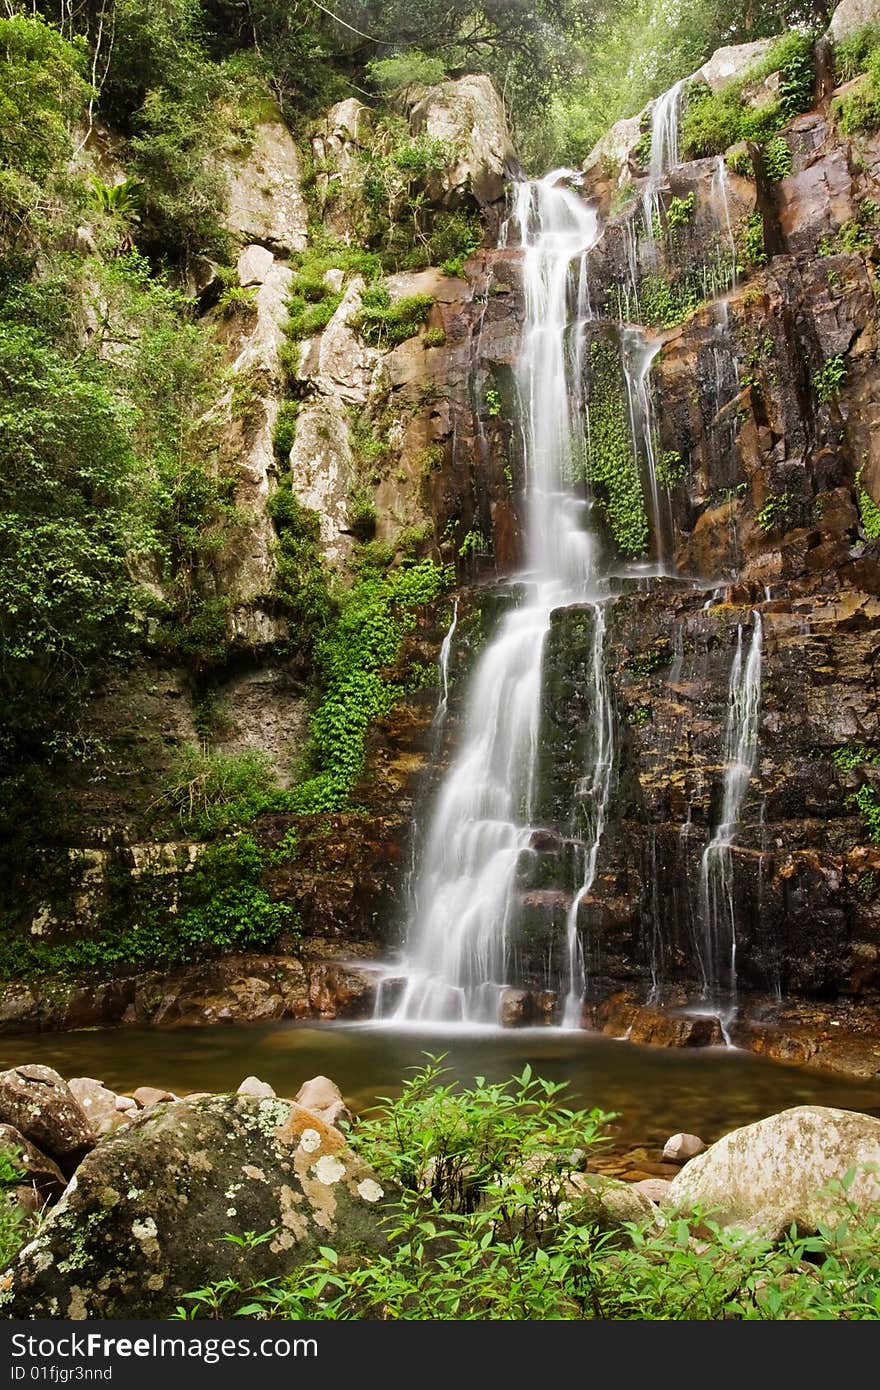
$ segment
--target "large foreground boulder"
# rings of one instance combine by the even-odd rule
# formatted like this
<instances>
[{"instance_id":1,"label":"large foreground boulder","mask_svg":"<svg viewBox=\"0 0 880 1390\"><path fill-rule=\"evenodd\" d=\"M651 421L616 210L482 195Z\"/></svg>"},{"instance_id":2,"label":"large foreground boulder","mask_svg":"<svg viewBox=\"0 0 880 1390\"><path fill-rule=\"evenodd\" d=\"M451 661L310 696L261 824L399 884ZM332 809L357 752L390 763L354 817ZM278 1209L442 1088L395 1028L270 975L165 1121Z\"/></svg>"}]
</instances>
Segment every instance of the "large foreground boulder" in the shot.
<instances>
[{"instance_id":1,"label":"large foreground boulder","mask_svg":"<svg viewBox=\"0 0 880 1390\"><path fill-rule=\"evenodd\" d=\"M10 1285L0 1298L3 1315L13 1318L86 1318L167 1317L187 1292L228 1276L245 1286L256 1280L277 1277L313 1257L319 1245L330 1245L345 1253L362 1246L380 1250L385 1244L380 1219L385 1209L385 1192L364 1164L348 1150L340 1133L292 1101L235 1094L161 1105L104 1142L84 1162L35 1239L23 1249L3 1280ZM251 1246L225 1240L227 1233L272 1232L271 1239Z\"/></svg>"},{"instance_id":2,"label":"large foreground boulder","mask_svg":"<svg viewBox=\"0 0 880 1390\"><path fill-rule=\"evenodd\" d=\"M70 1175L84 1155L94 1146L95 1137L84 1111L61 1076L50 1067L29 1063L0 1073L0 1123L11 1125L40 1151L55 1161L65 1174Z\"/></svg>"},{"instance_id":3,"label":"large foreground boulder","mask_svg":"<svg viewBox=\"0 0 880 1390\"><path fill-rule=\"evenodd\" d=\"M880 1215L880 1119L859 1113L817 1106L801 1105L732 1132L690 1162L674 1178L663 1205L686 1213L698 1207L713 1212L724 1225L739 1225L777 1236L794 1224L804 1233L852 1209L859 1216ZM856 1175L844 1196L839 1183L853 1169Z\"/></svg>"}]
</instances>

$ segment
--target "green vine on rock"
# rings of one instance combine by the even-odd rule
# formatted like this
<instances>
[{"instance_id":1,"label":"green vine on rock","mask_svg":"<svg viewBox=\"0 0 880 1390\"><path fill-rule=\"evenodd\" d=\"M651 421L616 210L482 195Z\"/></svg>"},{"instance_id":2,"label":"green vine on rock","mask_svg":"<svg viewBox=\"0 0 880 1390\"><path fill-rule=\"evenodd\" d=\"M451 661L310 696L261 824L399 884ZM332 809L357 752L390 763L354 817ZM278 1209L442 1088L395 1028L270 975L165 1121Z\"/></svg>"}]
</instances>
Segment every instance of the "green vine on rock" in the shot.
<instances>
[{"instance_id":1,"label":"green vine on rock","mask_svg":"<svg viewBox=\"0 0 880 1390\"><path fill-rule=\"evenodd\" d=\"M649 528L639 467L629 428L622 371L617 353L611 344L595 340L590 347L589 456L588 463L590 481L595 491L613 540L621 554L631 558L645 555L648 546Z\"/></svg>"}]
</instances>

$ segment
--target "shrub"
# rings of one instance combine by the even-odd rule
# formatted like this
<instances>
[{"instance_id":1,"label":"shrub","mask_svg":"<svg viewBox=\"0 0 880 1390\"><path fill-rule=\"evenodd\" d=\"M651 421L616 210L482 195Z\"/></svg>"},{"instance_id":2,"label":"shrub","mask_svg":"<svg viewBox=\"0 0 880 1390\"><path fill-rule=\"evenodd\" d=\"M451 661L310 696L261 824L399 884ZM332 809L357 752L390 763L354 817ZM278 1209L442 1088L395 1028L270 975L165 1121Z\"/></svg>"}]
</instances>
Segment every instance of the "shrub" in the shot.
<instances>
[{"instance_id":1,"label":"shrub","mask_svg":"<svg viewBox=\"0 0 880 1390\"><path fill-rule=\"evenodd\" d=\"M859 469L855 477L856 491L859 513L863 531L866 539L871 541L880 538L880 508L866 490L861 480L863 469Z\"/></svg>"},{"instance_id":2,"label":"shrub","mask_svg":"<svg viewBox=\"0 0 880 1390\"><path fill-rule=\"evenodd\" d=\"M777 136L766 144L763 150L763 159L764 169L769 179L775 182L790 175L792 171L792 156L786 139L782 136Z\"/></svg>"},{"instance_id":3,"label":"shrub","mask_svg":"<svg viewBox=\"0 0 880 1390\"><path fill-rule=\"evenodd\" d=\"M180 750L174 770L168 777L158 806L173 812L187 831L197 837L212 836L231 828L246 825L260 812L270 809L285 809L286 795L279 787L276 774L268 755L260 750L249 750L235 755L209 751L206 747L189 744Z\"/></svg>"},{"instance_id":4,"label":"shrub","mask_svg":"<svg viewBox=\"0 0 880 1390\"><path fill-rule=\"evenodd\" d=\"M353 322L353 327L370 346L390 348L398 345L416 334L427 318L434 303L433 296L422 294L402 297L392 301L389 289L385 283L366 287L362 296L361 307Z\"/></svg>"},{"instance_id":5,"label":"shrub","mask_svg":"<svg viewBox=\"0 0 880 1390\"><path fill-rule=\"evenodd\" d=\"M841 385L847 374L847 366L842 356L838 354L826 360L822 366L813 373L813 385L818 399L821 404L826 404L837 397Z\"/></svg>"},{"instance_id":6,"label":"shrub","mask_svg":"<svg viewBox=\"0 0 880 1390\"><path fill-rule=\"evenodd\" d=\"M872 57L876 50L880 49L880 25L869 24L841 41L835 48L834 57L836 82L842 84L850 81L860 74L867 71Z\"/></svg>"},{"instance_id":7,"label":"shrub","mask_svg":"<svg viewBox=\"0 0 880 1390\"><path fill-rule=\"evenodd\" d=\"M880 47L876 47L870 53L866 72L850 90L834 98L831 104L831 112L842 133L848 135L874 131L880 128Z\"/></svg>"}]
</instances>

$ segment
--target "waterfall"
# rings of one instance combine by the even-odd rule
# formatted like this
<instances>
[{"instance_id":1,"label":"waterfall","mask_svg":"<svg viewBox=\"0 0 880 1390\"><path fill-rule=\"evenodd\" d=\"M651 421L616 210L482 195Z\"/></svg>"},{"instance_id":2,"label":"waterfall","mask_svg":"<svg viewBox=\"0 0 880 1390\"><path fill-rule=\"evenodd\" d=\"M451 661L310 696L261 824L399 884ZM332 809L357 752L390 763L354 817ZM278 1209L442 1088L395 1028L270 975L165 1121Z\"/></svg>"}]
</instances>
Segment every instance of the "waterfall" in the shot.
<instances>
[{"instance_id":1,"label":"waterfall","mask_svg":"<svg viewBox=\"0 0 880 1390\"><path fill-rule=\"evenodd\" d=\"M648 381L652 363L663 347L662 338L648 341L640 328L627 326L623 329L621 343L621 361L626 389L630 432L636 457L643 460L648 484L655 557L661 567L668 558L666 549L671 549L672 520L667 496L662 502L657 475L656 438L653 407Z\"/></svg>"},{"instance_id":2,"label":"waterfall","mask_svg":"<svg viewBox=\"0 0 880 1390\"><path fill-rule=\"evenodd\" d=\"M717 223L725 235L729 246L731 258L730 283L735 286L737 279L737 248L731 220L728 193L729 176L725 159L722 154L716 157L711 186L710 196Z\"/></svg>"},{"instance_id":3,"label":"waterfall","mask_svg":"<svg viewBox=\"0 0 880 1390\"><path fill-rule=\"evenodd\" d=\"M596 876L598 853L605 826L613 766L613 716L604 658L605 621L603 607L597 603L590 660L591 685L594 697L593 728L593 746L590 752L590 769L577 787L577 802L586 814L590 833L583 852L583 871L581 884L567 912L566 937L568 963L568 987L563 1010L563 1027L580 1027L581 1006L586 986L586 970L578 927L579 906L592 888Z\"/></svg>"},{"instance_id":4,"label":"waterfall","mask_svg":"<svg viewBox=\"0 0 880 1390\"><path fill-rule=\"evenodd\" d=\"M433 722L435 737L441 733L444 724L448 707L449 679L448 680L450 654L457 626L458 616L458 598L454 599L451 623L442 641L438 664L438 670L440 689L440 696Z\"/></svg>"},{"instance_id":5,"label":"waterfall","mask_svg":"<svg viewBox=\"0 0 880 1390\"><path fill-rule=\"evenodd\" d=\"M739 825L742 808L757 760L758 744L758 726L761 692L762 623L759 613L755 610L749 651L744 658L742 625L738 627L737 642L728 685L728 711L725 731L722 803L719 821L702 856L701 867L701 891L703 930L702 967L706 994L717 999L722 992L733 998L736 992L736 915L732 848Z\"/></svg>"},{"instance_id":6,"label":"waterfall","mask_svg":"<svg viewBox=\"0 0 880 1390\"><path fill-rule=\"evenodd\" d=\"M404 986L393 1016L401 1020L495 1022L508 977L508 937L514 911L517 867L530 844L540 722L543 651L553 609L574 603L594 602L596 613L593 653L596 716L595 767L583 780L583 797L591 802L591 837L578 901L590 889L604 821L611 762L610 705L603 667L604 626L597 569L597 544L588 527L589 507L567 484L582 476L586 448L584 399L581 379L584 321L590 317L586 254L598 238L596 214L564 184L565 171L556 171L539 181L518 184L511 221L520 229L526 322L517 368L527 476L526 568L519 577L523 598L505 617L479 660L465 701L462 744L444 779L431 814L423 854L414 885L403 958ZM583 991L583 971L576 942L569 942L569 999Z\"/></svg>"},{"instance_id":7,"label":"waterfall","mask_svg":"<svg viewBox=\"0 0 880 1390\"><path fill-rule=\"evenodd\" d=\"M686 81L681 79L655 101L651 113L651 149L647 182L642 194L642 207L645 230L645 242L649 257L653 259L655 248L654 224L659 212L659 190L668 174L679 162L678 147L678 136L681 101Z\"/></svg>"}]
</instances>

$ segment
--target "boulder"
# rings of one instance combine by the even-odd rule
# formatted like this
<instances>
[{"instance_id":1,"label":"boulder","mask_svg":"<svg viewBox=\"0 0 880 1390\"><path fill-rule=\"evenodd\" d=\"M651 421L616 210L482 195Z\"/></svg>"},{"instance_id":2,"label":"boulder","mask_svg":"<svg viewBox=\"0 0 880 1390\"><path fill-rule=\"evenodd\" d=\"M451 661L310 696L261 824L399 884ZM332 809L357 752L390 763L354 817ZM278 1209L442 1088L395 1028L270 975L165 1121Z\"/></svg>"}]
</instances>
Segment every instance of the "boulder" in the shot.
<instances>
[{"instance_id":1,"label":"boulder","mask_svg":"<svg viewBox=\"0 0 880 1390\"><path fill-rule=\"evenodd\" d=\"M60 1196L68 1181L56 1163L42 1152L11 1125L3 1124L0 1127L0 1150L14 1150L14 1160L37 1192L42 1196L52 1199Z\"/></svg>"},{"instance_id":2,"label":"boulder","mask_svg":"<svg viewBox=\"0 0 880 1390\"><path fill-rule=\"evenodd\" d=\"M335 1082L323 1075L318 1075L303 1083L295 1097L296 1103L313 1112L322 1112L343 1099L342 1092Z\"/></svg>"},{"instance_id":3,"label":"boulder","mask_svg":"<svg viewBox=\"0 0 880 1390\"><path fill-rule=\"evenodd\" d=\"M431 193L449 206L459 205L470 195L483 207L503 198L508 169L516 157L502 101L488 76L481 74L467 76L418 91L410 108L410 120L413 131L446 141L455 152L453 160L439 180L439 187Z\"/></svg>"},{"instance_id":4,"label":"boulder","mask_svg":"<svg viewBox=\"0 0 880 1390\"><path fill-rule=\"evenodd\" d=\"M567 1187L571 1203L567 1218L573 1224L594 1226L601 1231L610 1231L622 1228L627 1222L658 1221L658 1213L653 1201L633 1184L596 1174L574 1173L569 1176Z\"/></svg>"},{"instance_id":5,"label":"boulder","mask_svg":"<svg viewBox=\"0 0 880 1390\"><path fill-rule=\"evenodd\" d=\"M632 1188L647 1198L653 1203L660 1204L666 1200L671 1184L670 1180L654 1177L648 1177L634 1183Z\"/></svg>"},{"instance_id":6,"label":"boulder","mask_svg":"<svg viewBox=\"0 0 880 1390\"><path fill-rule=\"evenodd\" d=\"M59 1203L7 1273L8 1287L0 1296L3 1315L14 1318L164 1318L171 1314L187 1292L228 1277L245 1286L257 1280L280 1277L314 1256L319 1245L331 1245L343 1255L361 1248L384 1249L381 1219L387 1210L384 1190L364 1163L347 1149L341 1134L292 1101L232 1094L155 1110L104 1142L84 1162ZM251 1247L224 1240L227 1233L272 1232L272 1239Z\"/></svg>"},{"instance_id":7,"label":"boulder","mask_svg":"<svg viewBox=\"0 0 880 1390\"><path fill-rule=\"evenodd\" d=\"M148 1086L142 1086L137 1088L132 1092L132 1096L136 1103L144 1110L150 1109L159 1104L173 1099L172 1093L164 1089Z\"/></svg>"},{"instance_id":8,"label":"boulder","mask_svg":"<svg viewBox=\"0 0 880 1390\"><path fill-rule=\"evenodd\" d=\"M509 988L505 989L501 997L499 1015L502 1026L509 1027L523 1026L531 1020L531 996L527 990Z\"/></svg>"},{"instance_id":9,"label":"boulder","mask_svg":"<svg viewBox=\"0 0 880 1390\"><path fill-rule=\"evenodd\" d=\"M238 1094L261 1098L274 1098L277 1092L267 1083L254 1076L249 1076L238 1086Z\"/></svg>"},{"instance_id":10,"label":"boulder","mask_svg":"<svg viewBox=\"0 0 880 1390\"><path fill-rule=\"evenodd\" d=\"M65 1174L71 1174L85 1154L94 1146L95 1138L85 1113L60 1075L51 1068L41 1065L25 1065L0 1073L0 1122L12 1126L42 1152L54 1160Z\"/></svg>"},{"instance_id":11,"label":"boulder","mask_svg":"<svg viewBox=\"0 0 880 1390\"><path fill-rule=\"evenodd\" d=\"M237 270L239 282L242 287L262 285L268 278L275 261L273 254L266 248L257 244L252 244L243 248L238 259Z\"/></svg>"},{"instance_id":12,"label":"boulder","mask_svg":"<svg viewBox=\"0 0 880 1390\"><path fill-rule=\"evenodd\" d=\"M880 1215L880 1119L855 1112L817 1106L801 1105L732 1132L687 1164L672 1182L664 1206L685 1212L697 1207L714 1212L723 1224L743 1226L777 1235L794 1225L806 1233L852 1208L859 1216ZM851 1170L855 1175L845 1195L839 1183Z\"/></svg>"},{"instance_id":13,"label":"boulder","mask_svg":"<svg viewBox=\"0 0 880 1390\"><path fill-rule=\"evenodd\" d=\"M706 1150L707 1146L698 1136L686 1133L678 1133L669 1138L663 1148L663 1160L682 1165Z\"/></svg>"},{"instance_id":14,"label":"boulder","mask_svg":"<svg viewBox=\"0 0 880 1390\"><path fill-rule=\"evenodd\" d=\"M88 1118L92 1130L97 1138L112 1132L127 1122L125 1112L118 1107L116 1094L100 1081L93 1078L79 1077L70 1079L68 1083L70 1090Z\"/></svg>"},{"instance_id":15,"label":"boulder","mask_svg":"<svg viewBox=\"0 0 880 1390\"><path fill-rule=\"evenodd\" d=\"M843 0L833 12L827 33L836 45L857 33L868 25L880 25L880 5L877 0Z\"/></svg>"}]
</instances>

